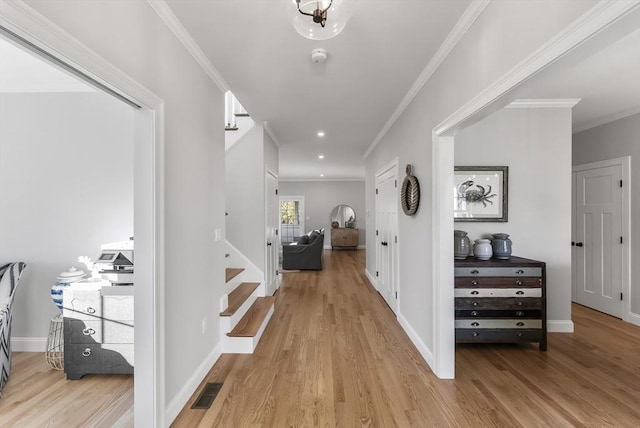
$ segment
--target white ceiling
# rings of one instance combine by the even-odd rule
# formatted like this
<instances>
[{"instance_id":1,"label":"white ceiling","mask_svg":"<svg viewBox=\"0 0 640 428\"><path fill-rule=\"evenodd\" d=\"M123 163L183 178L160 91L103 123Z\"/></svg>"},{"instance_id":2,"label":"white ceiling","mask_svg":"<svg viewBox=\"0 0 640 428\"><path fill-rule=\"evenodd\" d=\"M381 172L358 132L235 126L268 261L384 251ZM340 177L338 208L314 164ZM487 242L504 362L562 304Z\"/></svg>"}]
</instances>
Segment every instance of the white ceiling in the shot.
<instances>
[{"instance_id":1,"label":"white ceiling","mask_svg":"<svg viewBox=\"0 0 640 428\"><path fill-rule=\"evenodd\" d=\"M326 179L362 179L364 175L364 153L377 136L469 4L470 0L396 0L392 2L379 0L361 1L343 32L334 39L318 42L302 38L290 25L282 2L274 0L167 0L168 4L254 119L267 122L280 147L280 179ZM574 129L583 129L640 111L640 28L579 62L539 76L517 95L521 98L582 98L573 110ZM90 91L94 89L67 73L0 39L0 92ZM311 62L309 53L318 46L327 49L330 56L325 64L318 65ZM319 130L325 131L325 138L316 137Z\"/></svg>"}]
</instances>

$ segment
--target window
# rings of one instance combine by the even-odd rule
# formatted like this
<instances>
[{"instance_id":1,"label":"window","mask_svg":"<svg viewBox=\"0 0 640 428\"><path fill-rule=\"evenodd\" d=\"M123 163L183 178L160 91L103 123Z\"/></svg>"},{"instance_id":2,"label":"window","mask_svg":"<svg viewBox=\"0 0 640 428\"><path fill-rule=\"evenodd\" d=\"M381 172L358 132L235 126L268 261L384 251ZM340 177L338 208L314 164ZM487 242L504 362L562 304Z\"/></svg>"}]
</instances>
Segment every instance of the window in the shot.
<instances>
[{"instance_id":1,"label":"window","mask_svg":"<svg viewBox=\"0 0 640 428\"><path fill-rule=\"evenodd\" d=\"M296 238L304 234L304 196L280 196L280 239L283 244L287 244L296 240Z\"/></svg>"}]
</instances>

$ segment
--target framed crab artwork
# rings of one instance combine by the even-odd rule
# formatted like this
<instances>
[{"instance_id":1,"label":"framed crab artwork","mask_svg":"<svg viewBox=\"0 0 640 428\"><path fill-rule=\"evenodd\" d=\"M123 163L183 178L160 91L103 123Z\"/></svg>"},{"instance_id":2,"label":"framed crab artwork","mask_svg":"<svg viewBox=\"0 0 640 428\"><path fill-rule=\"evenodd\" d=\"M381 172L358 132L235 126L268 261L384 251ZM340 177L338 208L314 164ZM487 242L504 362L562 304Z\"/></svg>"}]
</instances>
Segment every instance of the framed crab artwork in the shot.
<instances>
[{"instance_id":1,"label":"framed crab artwork","mask_svg":"<svg viewBox=\"0 0 640 428\"><path fill-rule=\"evenodd\" d=\"M463 222L508 222L508 166L455 166L454 171L454 185L453 190L454 212L454 221Z\"/></svg>"}]
</instances>

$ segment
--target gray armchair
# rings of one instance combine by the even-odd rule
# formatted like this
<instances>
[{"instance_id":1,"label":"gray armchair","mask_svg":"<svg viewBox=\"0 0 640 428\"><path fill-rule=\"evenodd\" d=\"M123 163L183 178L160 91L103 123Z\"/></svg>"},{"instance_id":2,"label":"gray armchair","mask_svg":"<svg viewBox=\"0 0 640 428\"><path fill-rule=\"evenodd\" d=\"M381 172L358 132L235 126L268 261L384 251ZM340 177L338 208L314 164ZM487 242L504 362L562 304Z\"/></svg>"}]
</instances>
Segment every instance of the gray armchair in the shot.
<instances>
[{"instance_id":1,"label":"gray armchair","mask_svg":"<svg viewBox=\"0 0 640 428\"><path fill-rule=\"evenodd\" d=\"M0 266L0 397L3 388L8 379L11 368L11 329L12 313L11 309L13 300L20 276L26 265L21 262L7 264Z\"/></svg>"},{"instance_id":2,"label":"gray armchair","mask_svg":"<svg viewBox=\"0 0 640 428\"><path fill-rule=\"evenodd\" d=\"M283 246L283 269L288 270L322 270L322 252L324 244L324 229L319 230L315 230L306 235L304 235L295 243Z\"/></svg>"}]
</instances>

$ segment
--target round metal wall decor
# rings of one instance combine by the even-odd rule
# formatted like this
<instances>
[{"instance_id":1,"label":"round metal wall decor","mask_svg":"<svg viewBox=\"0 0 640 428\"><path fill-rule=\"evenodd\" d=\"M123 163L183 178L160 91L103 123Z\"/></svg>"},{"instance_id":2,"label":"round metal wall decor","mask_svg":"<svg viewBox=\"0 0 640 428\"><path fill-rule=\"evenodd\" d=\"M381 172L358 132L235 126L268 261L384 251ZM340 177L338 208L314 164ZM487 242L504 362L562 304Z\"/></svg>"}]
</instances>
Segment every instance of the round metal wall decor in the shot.
<instances>
[{"instance_id":1,"label":"round metal wall decor","mask_svg":"<svg viewBox=\"0 0 640 428\"><path fill-rule=\"evenodd\" d=\"M401 202L402 208L405 214L411 216L417 212L420 196L419 184L417 178L412 173L412 168L411 164L407 164L406 169L406 176L403 182L401 190Z\"/></svg>"}]
</instances>

